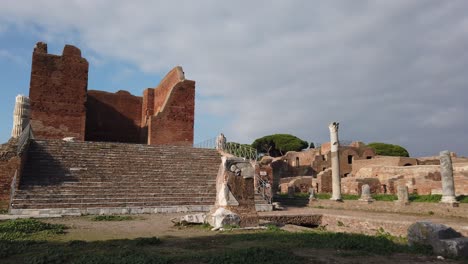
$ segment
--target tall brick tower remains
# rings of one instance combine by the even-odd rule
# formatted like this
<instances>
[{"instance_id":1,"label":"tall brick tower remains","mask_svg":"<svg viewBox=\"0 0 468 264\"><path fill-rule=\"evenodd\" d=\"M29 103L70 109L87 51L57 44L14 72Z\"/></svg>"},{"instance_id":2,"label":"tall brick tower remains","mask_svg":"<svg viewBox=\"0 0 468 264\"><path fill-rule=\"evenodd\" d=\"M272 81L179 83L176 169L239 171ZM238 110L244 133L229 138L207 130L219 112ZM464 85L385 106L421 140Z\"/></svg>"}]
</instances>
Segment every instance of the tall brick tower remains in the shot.
<instances>
[{"instance_id":1,"label":"tall brick tower remains","mask_svg":"<svg viewBox=\"0 0 468 264\"><path fill-rule=\"evenodd\" d=\"M39 42L34 49L32 60L32 65L30 89L31 124L37 138L47 139L71 137L81 140L85 140L86 106L87 89L88 77L88 70L89 66L87 60L81 57L81 51L73 46L65 45L62 56L51 55L47 53L47 44Z\"/></svg>"}]
</instances>

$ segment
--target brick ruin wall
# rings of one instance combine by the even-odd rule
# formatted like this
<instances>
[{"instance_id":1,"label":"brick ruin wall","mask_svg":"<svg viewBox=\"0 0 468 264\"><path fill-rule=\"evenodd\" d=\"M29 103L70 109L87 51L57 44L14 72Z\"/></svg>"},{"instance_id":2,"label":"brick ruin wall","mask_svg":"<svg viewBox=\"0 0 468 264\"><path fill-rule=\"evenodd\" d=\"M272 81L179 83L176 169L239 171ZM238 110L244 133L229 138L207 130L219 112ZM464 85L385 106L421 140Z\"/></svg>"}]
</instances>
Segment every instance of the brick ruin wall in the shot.
<instances>
[{"instance_id":1,"label":"brick ruin wall","mask_svg":"<svg viewBox=\"0 0 468 264\"><path fill-rule=\"evenodd\" d=\"M9 208L9 204L11 192L11 187L16 170L18 172L17 176L16 187L17 187L19 182L23 167L27 157L26 153L17 154L17 140L12 138L9 142L0 146L0 209L4 210Z\"/></svg>"},{"instance_id":2,"label":"brick ruin wall","mask_svg":"<svg viewBox=\"0 0 468 264\"><path fill-rule=\"evenodd\" d=\"M89 64L85 59L81 57L81 50L67 44L64 48L62 56L51 55L47 53L47 45L44 43L38 43L33 53L32 60L32 66L30 86L30 92L31 122L36 138L44 139L48 139L68 137L74 137L80 140L85 140L85 135L86 109L85 105L87 93L88 71Z\"/></svg>"},{"instance_id":3,"label":"brick ruin wall","mask_svg":"<svg viewBox=\"0 0 468 264\"><path fill-rule=\"evenodd\" d=\"M412 166L417 165L419 164L417 159L413 158L403 157L381 156L376 156L375 158L371 159L367 159L357 160L353 162L352 167L352 175L356 175L359 170L364 167L375 166Z\"/></svg>"},{"instance_id":4,"label":"brick ruin wall","mask_svg":"<svg viewBox=\"0 0 468 264\"><path fill-rule=\"evenodd\" d=\"M107 141L116 142L139 143L147 143L145 138L141 138L141 111L143 98L132 95L128 92L124 91L119 91L116 93L112 93L100 91L88 91L87 105L86 128L86 141Z\"/></svg>"},{"instance_id":5,"label":"brick ruin wall","mask_svg":"<svg viewBox=\"0 0 468 264\"><path fill-rule=\"evenodd\" d=\"M30 91L31 113L31 124L37 139L61 139L65 137L73 137L79 140L98 141L110 141L130 143L184 145L191 146L193 142L195 95L195 81L185 80L184 73L181 67L176 67L168 73L157 87L145 90L142 97L134 96L127 92L121 91L114 93L99 91L87 91L88 73L89 66L87 60L81 57L81 51L77 48L69 45L65 46L62 56L47 54L47 44L39 42L33 52Z\"/></svg>"},{"instance_id":6,"label":"brick ruin wall","mask_svg":"<svg viewBox=\"0 0 468 264\"><path fill-rule=\"evenodd\" d=\"M375 166L365 167L359 170L355 177L342 179L342 189L344 193L353 194L360 194L362 184L369 184L371 188L371 193L388 193L395 194L398 185L406 185L411 193L416 193L421 195L434 194L441 194L442 188L440 170L440 166L436 165L420 165L416 166ZM468 164L454 164L454 179L456 195L468 195Z\"/></svg>"},{"instance_id":7,"label":"brick ruin wall","mask_svg":"<svg viewBox=\"0 0 468 264\"><path fill-rule=\"evenodd\" d=\"M195 82L190 80L181 79L177 80L161 107L156 91L160 88L155 89L155 114L149 118L148 127L148 143L152 145L167 144L192 146L193 144L195 93ZM180 73L175 73L179 76L180 76Z\"/></svg>"}]
</instances>

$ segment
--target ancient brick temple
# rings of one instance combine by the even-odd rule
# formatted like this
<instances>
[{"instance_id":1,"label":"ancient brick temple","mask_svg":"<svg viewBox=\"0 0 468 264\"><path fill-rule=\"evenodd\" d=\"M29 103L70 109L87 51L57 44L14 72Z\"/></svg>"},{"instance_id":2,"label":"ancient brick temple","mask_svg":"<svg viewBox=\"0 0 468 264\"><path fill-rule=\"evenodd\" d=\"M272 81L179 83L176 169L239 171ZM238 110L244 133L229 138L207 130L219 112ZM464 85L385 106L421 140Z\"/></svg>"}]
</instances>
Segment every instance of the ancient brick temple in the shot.
<instances>
[{"instance_id":1,"label":"ancient brick temple","mask_svg":"<svg viewBox=\"0 0 468 264\"><path fill-rule=\"evenodd\" d=\"M39 139L61 139L67 137L73 137L78 140L93 141L106 141L132 143L140 143L154 145L166 144L171 145L193 145L194 111L195 82L185 79L182 67L176 67L167 74L156 88L149 88L143 91L143 96L135 96L126 91L119 91L115 93L100 91L88 90L88 71L89 65L86 59L82 57L79 49L70 45L66 45L61 56L47 54L47 44L39 42L34 49L32 60L32 66L30 88L31 122L35 137Z\"/></svg>"}]
</instances>

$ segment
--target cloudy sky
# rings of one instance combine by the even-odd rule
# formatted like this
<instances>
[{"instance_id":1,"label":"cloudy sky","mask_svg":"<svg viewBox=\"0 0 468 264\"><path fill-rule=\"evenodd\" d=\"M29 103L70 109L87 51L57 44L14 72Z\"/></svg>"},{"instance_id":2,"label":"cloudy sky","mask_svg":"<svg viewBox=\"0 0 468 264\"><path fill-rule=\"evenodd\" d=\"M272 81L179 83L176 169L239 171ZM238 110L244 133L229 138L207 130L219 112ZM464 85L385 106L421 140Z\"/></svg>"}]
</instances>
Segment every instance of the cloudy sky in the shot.
<instances>
[{"instance_id":1,"label":"cloudy sky","mask_svg":"<svg viewBox=\"0 0 468 264\"><path fill-rule=\"evenodd\" d=\"M398 144L406 147L413 156L434 155L445 148L468 156L468 125L466 115L468 107L468 0L413 0L293 1L204 1L156 1L84 0L66 1L24 0L0 2L0 77L2 81L0 104L0 142L7 141L11 131L14 97L20 93L28 95L32 49L37 41L48 42L49 53L60 54L66 42L79 47L90 63L89 89L112 91L125 90L139 96L145 88L155 87L163 76L175 65L183 66L187 78L197 81L195 141L203 141L224 132L229 141L250 143L257 137L275 133L291 133L307 141L322 142L328 140L328 122L340 121L340 139L370 142L377 141Z\"/></svg>"}]
</instances>

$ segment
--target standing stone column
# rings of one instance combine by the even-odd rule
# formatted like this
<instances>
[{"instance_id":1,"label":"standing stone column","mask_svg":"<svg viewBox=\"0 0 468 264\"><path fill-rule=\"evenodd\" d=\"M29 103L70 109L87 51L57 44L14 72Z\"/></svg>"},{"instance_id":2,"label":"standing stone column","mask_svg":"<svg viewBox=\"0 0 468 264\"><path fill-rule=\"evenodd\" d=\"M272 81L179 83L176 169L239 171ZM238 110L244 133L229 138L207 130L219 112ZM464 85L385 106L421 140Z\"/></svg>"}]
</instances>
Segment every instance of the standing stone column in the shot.
<instances>
[{"instance_id":1,"label":"standing stone column","mask_svg":"<svg viewBox=\"0 0 468 264\"><path fill-rule=\"evenodd\" d=\"M453 173L453 169L451 157L449 151L441 151L440 154L440 167L441 171L442 189L443 195L440 203L446 203L454 205L458 204L456 200Z\"/></svg>"},{"instance_id":2,"label":"standing stone column","mask_svg":"<svg viewBox=\"0 0 468 264\"><path fill-rule=\"evenodd\" d=\"M21 95L16 96L16 100L13 118L13 126L11 136L14 138L18 138L29 123L30 113L30 109L29 98L25 96Z\"/></svg>"},{"instance_id":3,"label":"standing stone column","mask_svg":"<svg viewBox=\"0 0 468 264\"><path fill-rule=\"evenodd\" d=\"M339 143L338 134L339 122L334 122L329 125L330 134L331 154L332 181L332 195L331 200L342 201L341 192L341 182L340 173L339 150Z\"/></svg>"}]
</instances>

